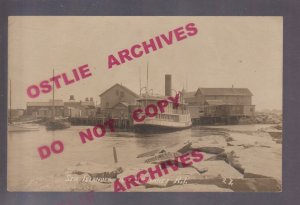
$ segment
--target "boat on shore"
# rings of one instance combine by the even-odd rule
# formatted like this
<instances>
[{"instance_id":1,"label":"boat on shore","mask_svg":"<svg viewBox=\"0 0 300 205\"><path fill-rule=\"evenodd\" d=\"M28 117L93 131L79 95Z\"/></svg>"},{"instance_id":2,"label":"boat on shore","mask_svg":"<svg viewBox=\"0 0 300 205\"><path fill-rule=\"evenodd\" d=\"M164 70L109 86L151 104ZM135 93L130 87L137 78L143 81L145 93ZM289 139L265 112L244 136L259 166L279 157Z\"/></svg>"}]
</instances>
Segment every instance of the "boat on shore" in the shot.
<instances>
[{"instance_id":1,"label":"boat on shore","mask_svg":"<svg viewBox=\"0 0 300 205\"><path fill-rule=\"evenodd\" d=\"M183 101L183 97L180 97L179 100L178 105L174 105L173 102L168 100L168 104L166 108L164 114L159 112L156 116L152 117L147 116L145 113L140 113L140 115L145 115L145 118L143 121L139 122L134 121L133 124L135 131L139 133L158 133L171 132L190 128L192 125L190 114L187 105ZM167 98L161 97L147 96L137 100L138 104L138 108L145 110L145 106L146 107L151 104L157 104L157 101L162 100Z\"/></svg>"}]
</instances>

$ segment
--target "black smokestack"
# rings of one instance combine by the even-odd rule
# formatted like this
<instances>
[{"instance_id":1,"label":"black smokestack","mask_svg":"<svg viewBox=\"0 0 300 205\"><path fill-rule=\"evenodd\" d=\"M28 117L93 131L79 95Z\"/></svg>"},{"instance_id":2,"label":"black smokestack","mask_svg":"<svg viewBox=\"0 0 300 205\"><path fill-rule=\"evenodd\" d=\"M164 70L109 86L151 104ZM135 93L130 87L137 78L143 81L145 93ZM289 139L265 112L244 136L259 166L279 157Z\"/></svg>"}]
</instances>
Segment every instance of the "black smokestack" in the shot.
<instances>
[{"instance_id":1,"label":"black smokestack","mask_svg":"<svg viewBox=\"0 0 300 205\"><path fill-rule=\"evenodd\" d=\"M173 94L171 93L172 87L172 76L170 74L166 74L165 77L165 96L170 96Z\"/></svg>"}]
</instances>

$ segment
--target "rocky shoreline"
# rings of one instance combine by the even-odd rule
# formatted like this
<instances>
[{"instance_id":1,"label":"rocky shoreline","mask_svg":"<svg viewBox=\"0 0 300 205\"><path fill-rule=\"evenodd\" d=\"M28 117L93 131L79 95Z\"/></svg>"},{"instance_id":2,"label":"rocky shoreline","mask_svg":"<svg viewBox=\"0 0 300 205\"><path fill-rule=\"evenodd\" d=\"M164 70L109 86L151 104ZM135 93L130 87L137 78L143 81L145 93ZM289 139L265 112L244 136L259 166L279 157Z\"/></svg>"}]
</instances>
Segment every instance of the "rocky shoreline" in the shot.
<instances>
[{"instance_id":1,"label":"rocky shoreline","mask_svg":"<svg viewBox=\"0 0 300 205\"><path fill-rule=\"evenodd\" d=\"M177 171L148 182L146 184L131 188L129 192L280 192L282 189L282 128L280 125L271 125L263 129L242 129L238 126L228 128L225 126L213 127L200 127L201 131L201 136L192 136L191 140L168 147L159 147L153 150L149 150L136 156L140 163L136 164L126 164L116 163L115 166L108 166L91 162L80 162L73 166L68 168L62 173L58 175L38 178L31 181L27 186L27 190L38 191L82 191L113 192L113 182L117 179L121 179L138 171L167 160L171 160L180 155L194 150L198 150L202 152L204 156L203 161L190 167L181 168Z\"/></svg>"}]
</instances>

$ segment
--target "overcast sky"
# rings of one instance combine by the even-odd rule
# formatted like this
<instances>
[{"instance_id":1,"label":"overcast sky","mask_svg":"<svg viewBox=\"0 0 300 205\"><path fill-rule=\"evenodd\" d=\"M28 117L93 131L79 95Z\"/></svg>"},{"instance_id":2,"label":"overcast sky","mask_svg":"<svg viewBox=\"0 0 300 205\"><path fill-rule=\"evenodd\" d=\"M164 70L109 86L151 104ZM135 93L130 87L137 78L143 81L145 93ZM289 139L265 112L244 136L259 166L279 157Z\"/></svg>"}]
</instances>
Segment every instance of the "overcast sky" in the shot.
<instances>
[{"instance_id":1,"label":"overcast sky","mask_svg":"<svg viewBox=\"0 0 300 205\"><path fill-rule=\"evenodd\" d=\"M86 97L93 97L99 104L99 95L104 91L116 83L120 83L139 94L139 69L141 70L142 84L146 85L146 72L147 62L149 62L149 86L156 93L164 94L164 74L172 74L173 88L177 90L187 87L188 91L194 91L199 87L233 87L249 88L254 95L253 102L258 110L263 109L282 109L282 17L276 17L9 17L9 77L12 81L12 108L25 108L28 101L46 101L51 99L51 93L41 95L33 100L27 96L26 90L29 85L35 84L52 77L52 68L57 74L64 73L71 74L72 68L87 64L91 67L92 77L61 88L56 91L56 99L68 100L70 95L75 95L75 100L82 100ZM192 22L196 24L198 30L198 34L151 53L138 58L109 70L107 64L107 58L109 54L115 54L121 50L161 34L165 34L169 31Z\"/></svg>"}]
</instances>

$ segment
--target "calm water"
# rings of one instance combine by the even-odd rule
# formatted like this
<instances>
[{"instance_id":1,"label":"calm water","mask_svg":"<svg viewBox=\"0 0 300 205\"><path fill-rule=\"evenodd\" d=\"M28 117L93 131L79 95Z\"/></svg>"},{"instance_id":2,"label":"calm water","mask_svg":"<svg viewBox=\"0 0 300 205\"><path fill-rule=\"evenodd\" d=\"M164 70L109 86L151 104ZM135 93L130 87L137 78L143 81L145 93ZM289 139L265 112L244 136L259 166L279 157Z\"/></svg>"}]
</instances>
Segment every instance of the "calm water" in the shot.
<instances>
[{"instance_id":1,"label":"calm water","mask_svg":"<svg viewBox=\"0 0 300 205\"><path fill-rule=\"evenodd\" d=\"M40 126L40 130L32 132L10 132L8 138L8 182L11 187L23 187L31 180L41 176L46 176L63 173L65 169L74 165L81 161L89 161L111 165L114 164L113 153L112 149L114 145L117 149L119 165L126 164L135 164L145 160L136 158L137 155L164 146L166 147L190 140L194 137L198 137L203 135L203 128L195 128L171 133L159 134L140 134L124 132L117 132L113 133L107 132L105 136L101 138L96 138L92 141L88 141L86 144L82 144L78 132L93 127L87 126L74 126L66 130L52 131L47 131L44 126ZM61 154L53 154L47 159L41 160L38 153L37 148L43 145L50 145L53 140L61 140L64 144L65 148ZM258 129L257 125L245 126L221 126L212 128L221 128L243 130L254 130Z\"/></svg>"}]
</instances>

